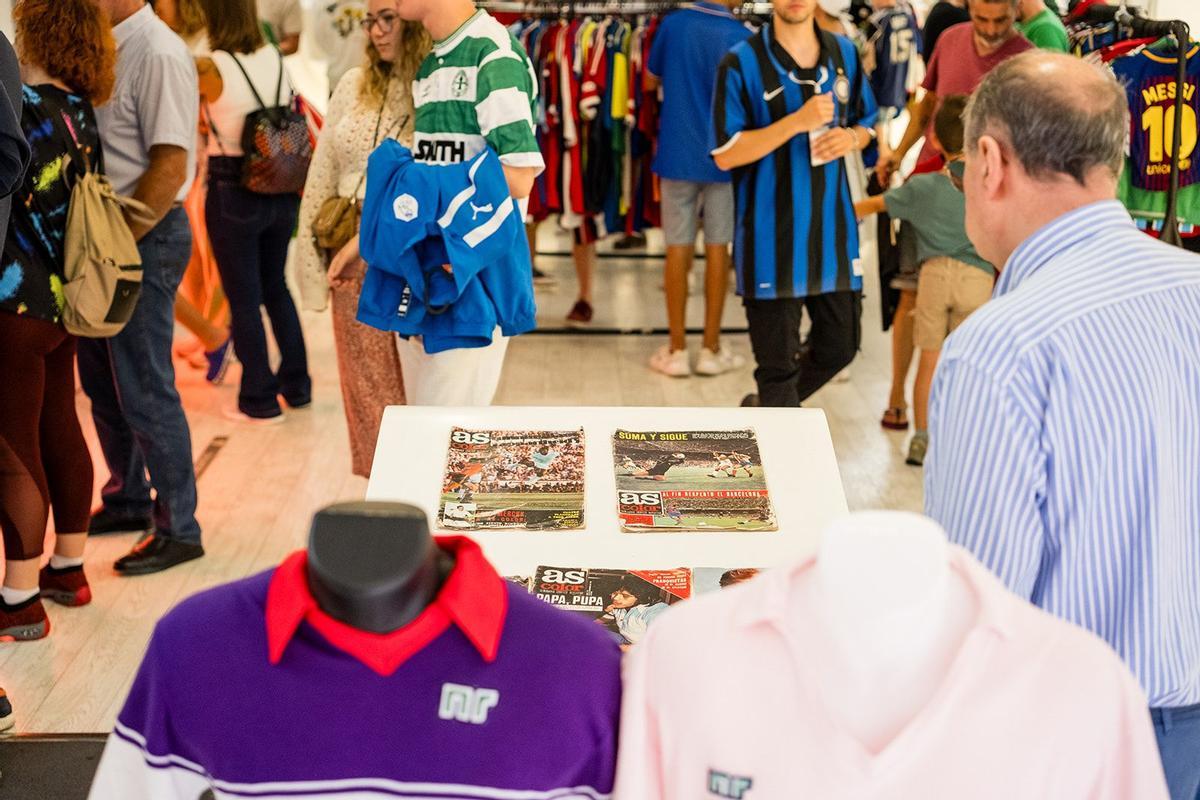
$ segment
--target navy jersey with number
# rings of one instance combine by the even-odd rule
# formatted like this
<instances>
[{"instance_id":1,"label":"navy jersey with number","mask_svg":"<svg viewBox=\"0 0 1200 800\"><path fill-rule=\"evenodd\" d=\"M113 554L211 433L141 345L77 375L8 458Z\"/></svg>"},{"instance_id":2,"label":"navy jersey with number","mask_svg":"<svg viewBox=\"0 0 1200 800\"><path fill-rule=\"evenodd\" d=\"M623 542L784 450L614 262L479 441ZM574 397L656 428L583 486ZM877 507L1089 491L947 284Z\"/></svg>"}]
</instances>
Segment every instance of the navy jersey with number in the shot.
<instances>
[{"instance_id":1,"label":"navy jersey with number","mask_svg":"<svg viewBox=\"0 0 1200 800\"><path fill-rule=\"evenodd\" d=\"M875 68L869 78L875 98L880 107L902 108L906 105L908 93L907 88L909 70L912 59L919 51L919 33L915 20L901 7L895 6L879 10L869 20L870 43L874 51Z\"/></svg>"},{"instance_id":2,"label":"navy jersey with number","mask_svg":"<svg viewBox=\"0 0 1200 800\"><path fill-rule=\"evenodd\" d=\"M1125 86L1131 114L1129 177L1134 187L1151 191L1167 191L1169 182L1175 120L1174 108L1177 91L1177 61L1175 55L1148 48L1138 53L1117 59L1112 65L1112 69ZM1183 89L1184 100L1180 154L1180 188L1200 182L1200 161L1196 153L1200 99L1200 45L1194 45L1188 53L1188 77Z\"/></svg>"}]
</instances>

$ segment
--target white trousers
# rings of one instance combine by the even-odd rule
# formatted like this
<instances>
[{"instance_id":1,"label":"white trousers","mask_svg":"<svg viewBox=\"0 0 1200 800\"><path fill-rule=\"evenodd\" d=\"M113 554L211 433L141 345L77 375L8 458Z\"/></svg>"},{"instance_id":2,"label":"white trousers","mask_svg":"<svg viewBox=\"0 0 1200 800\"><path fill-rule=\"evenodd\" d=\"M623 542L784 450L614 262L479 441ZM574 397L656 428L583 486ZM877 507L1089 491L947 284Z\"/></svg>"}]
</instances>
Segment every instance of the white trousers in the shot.
<instances>
[{"instance_id":1,"label":"white trousers","mask_svg":"<svg viewBox=\"0 0 1200 800\"><path fill-rule=\"evenodd\" d=\"M491 345L483 348L454 349L431 355L426 353L422 342L417 338L403 339L398 337L398 347L407 404L431 406L486 406L493 402L501 377L508 341L497 329Z\"/></svg>"}]
</instances>

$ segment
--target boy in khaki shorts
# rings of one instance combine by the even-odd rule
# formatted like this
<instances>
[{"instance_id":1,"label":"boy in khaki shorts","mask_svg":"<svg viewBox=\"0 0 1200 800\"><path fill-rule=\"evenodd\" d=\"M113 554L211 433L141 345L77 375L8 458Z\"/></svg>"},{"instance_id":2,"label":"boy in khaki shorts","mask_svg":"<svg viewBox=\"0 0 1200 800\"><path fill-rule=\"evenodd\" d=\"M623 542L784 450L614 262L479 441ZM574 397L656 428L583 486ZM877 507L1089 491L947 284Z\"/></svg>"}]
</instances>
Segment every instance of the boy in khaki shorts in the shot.
<instances>
[{"instance_id":1,"label":"boy in khaki shorts","mask_svg":"<svg viewBox=\"0 0 1200 800\"><path fill-rule=\"evenodd\" d=\"M961 190L963 134L962 116L968 98L964 95L947 96L935 118L933 145L943 153L947 163L943 172L913 176L904 185L855 204L859 219L886 210L892 218L910 222L916 234L920 269L915 310L914 343L921 352L914 392L914 409L916 432L910 444L907 464L922 466L929 443L927 416L929 395L941 348L948 335L990 298L994 283L995 268L979 256L965 232L965 199Z\"/></svg>"}]
</instances>

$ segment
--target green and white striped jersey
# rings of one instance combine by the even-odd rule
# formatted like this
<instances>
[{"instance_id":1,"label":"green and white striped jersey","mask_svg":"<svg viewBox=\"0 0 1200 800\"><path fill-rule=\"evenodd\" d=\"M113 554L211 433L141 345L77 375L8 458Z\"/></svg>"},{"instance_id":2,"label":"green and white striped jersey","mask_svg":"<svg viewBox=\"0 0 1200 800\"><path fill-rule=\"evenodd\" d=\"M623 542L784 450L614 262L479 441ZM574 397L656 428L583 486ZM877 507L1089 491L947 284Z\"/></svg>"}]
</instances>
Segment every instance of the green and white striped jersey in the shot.
<instances>
[{"instance_id":1,"label":"green and white striped jersey","mask_svg":"<svg viewBox=\"0 0 1200 800\"><path fill-rule=\"evenodd\" d=\"M436 44L422 64L414 81L415 119L414 154L419 162L436 164L453 164L469 160L490 145L504 164L517 167L545 167L534 132L534 110L538 86L532 64L525 51L506 28L481 9L448 38Z\"/></svg>"}]
</instances>

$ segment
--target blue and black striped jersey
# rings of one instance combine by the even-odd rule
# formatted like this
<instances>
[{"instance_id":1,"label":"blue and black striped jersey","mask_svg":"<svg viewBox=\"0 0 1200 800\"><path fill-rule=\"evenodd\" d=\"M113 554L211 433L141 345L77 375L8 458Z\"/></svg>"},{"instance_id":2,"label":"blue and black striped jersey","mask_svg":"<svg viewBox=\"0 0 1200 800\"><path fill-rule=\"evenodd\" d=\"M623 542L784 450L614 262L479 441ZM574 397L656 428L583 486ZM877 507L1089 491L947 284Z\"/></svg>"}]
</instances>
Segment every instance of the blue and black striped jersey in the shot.
<instances>
[{"instance_id":1,"label":"blue and black striped jersey","mask_svg":"<svg viewBox=\"0 0 1200 800\"><path fill-rule=\"evenodd\" d=\"M844 161L812 167L808 134L801 134L763 159L733 171L737 221L734 250L738 293L744 297L765 300L861 289L861 272L856 266L860 246ZM755 36L729 50L719 69L714 104L715 154L731 146L744 131L764 128L799 110L815 93L834 93L836 126L873 126L877 115L876 103L853 43L843 37L819 31L822 48L816 67L802 69L775 39L770 23Z\"/></svg>"}]
</instances>

